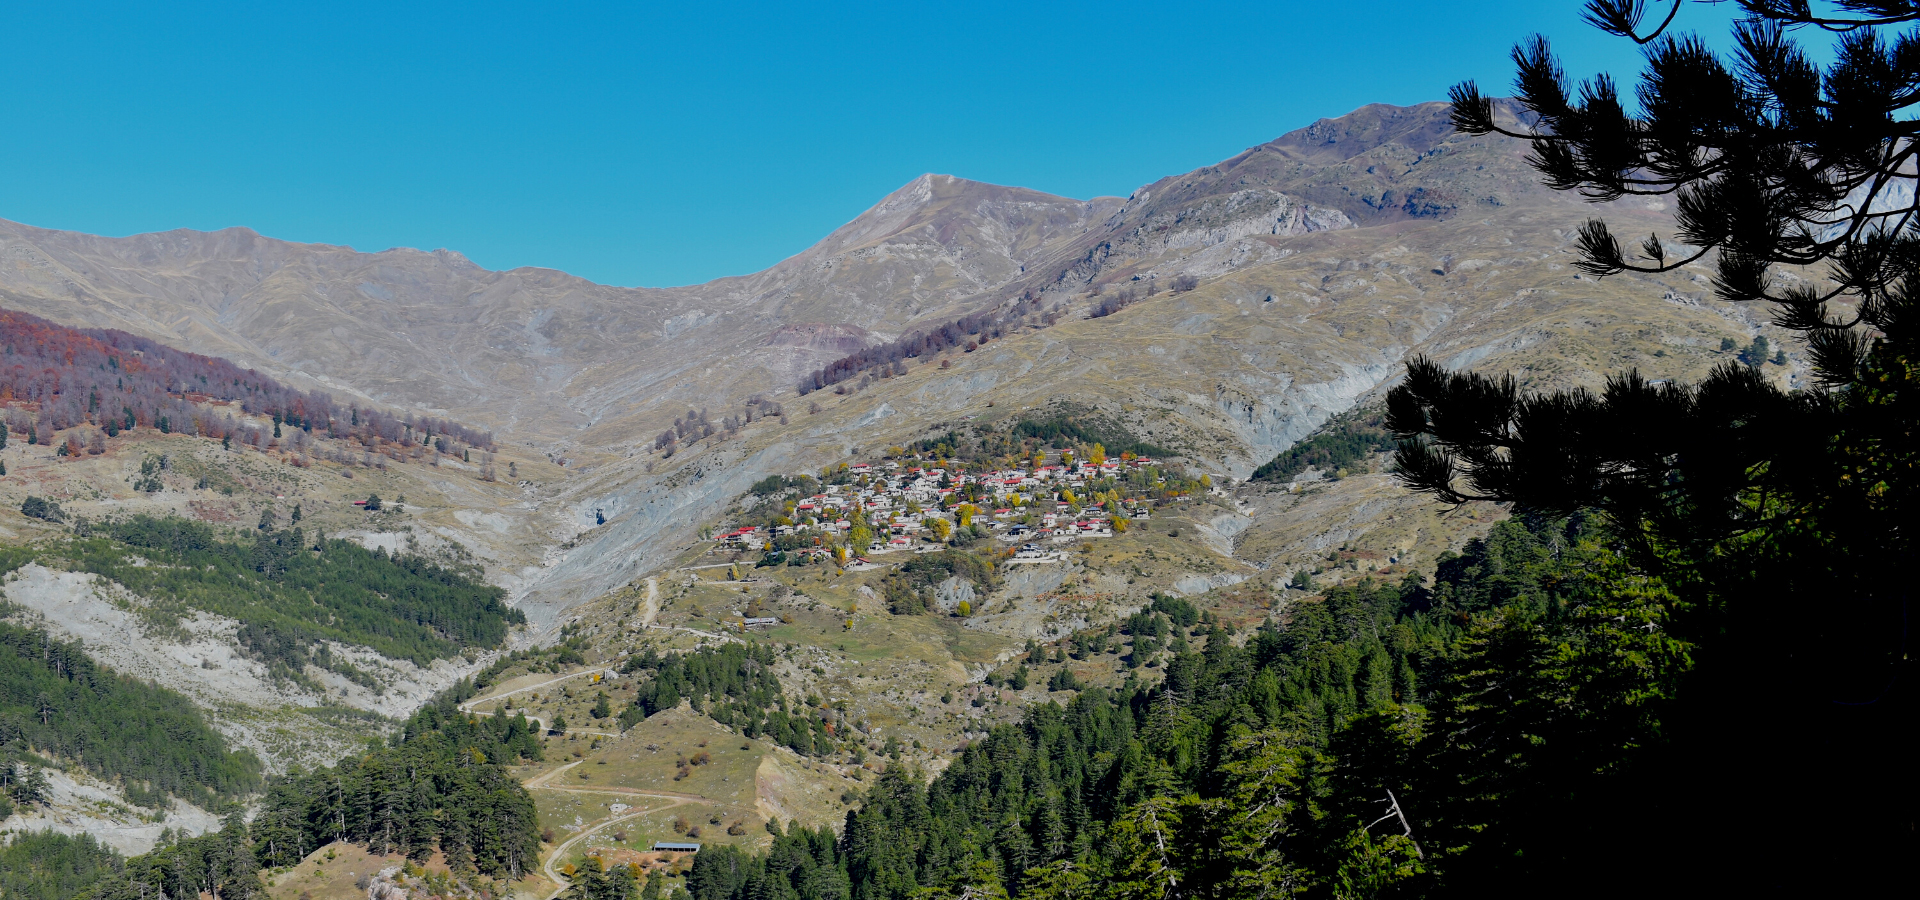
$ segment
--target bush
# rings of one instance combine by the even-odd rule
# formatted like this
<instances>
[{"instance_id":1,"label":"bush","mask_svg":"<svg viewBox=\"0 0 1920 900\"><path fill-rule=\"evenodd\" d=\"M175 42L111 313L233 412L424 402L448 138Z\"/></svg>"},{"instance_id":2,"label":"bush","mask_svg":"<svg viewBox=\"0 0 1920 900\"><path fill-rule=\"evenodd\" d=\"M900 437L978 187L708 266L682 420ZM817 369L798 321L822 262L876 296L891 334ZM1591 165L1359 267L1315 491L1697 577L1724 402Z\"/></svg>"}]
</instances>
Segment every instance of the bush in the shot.
<instances>
[{"instance_id":1,"label":"bush","mask_svg":"<svg viewBox=\"0 0 1920 900\"><path fill-rule=\"evenodd\" d=\"M1175 596L1156 593L1152 595L1151 610L1164 614L1174 623L1182 627L1189 628L1198 623L1200 619L1200 612L1196 606L1183 598Z\"/></svg>"},{"instance_id":2,"label":"bush","mask_svg":"<svg viewBox=\"0 0 1920 900\"><path fill-rule=\"evenodd\" d=\"M64 514L59 505L55 502L36 496L29 496L23 503L20 509L21 513L28 517L56 523L64 521Z\"/></svg>"}]
</instances>

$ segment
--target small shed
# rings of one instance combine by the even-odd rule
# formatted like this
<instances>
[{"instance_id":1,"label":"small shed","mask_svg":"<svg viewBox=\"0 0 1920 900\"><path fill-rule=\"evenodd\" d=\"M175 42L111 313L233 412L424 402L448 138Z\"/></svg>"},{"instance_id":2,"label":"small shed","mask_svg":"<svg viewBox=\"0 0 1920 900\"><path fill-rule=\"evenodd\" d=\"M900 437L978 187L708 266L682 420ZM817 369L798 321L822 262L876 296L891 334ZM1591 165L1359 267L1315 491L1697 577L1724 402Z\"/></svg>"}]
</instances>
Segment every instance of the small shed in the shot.
<instances>
[{"instance_id":1,"label":"small shed","mask_svg":"<svg viewBox=\"0 0 1920 900\"><path fill-rule=\"evenodd\" d=\"M701 843L667 842L657 841L652 845L652 850L658 852L682 852L697 853L701 848Z\"/></svg>"}]
</instances>

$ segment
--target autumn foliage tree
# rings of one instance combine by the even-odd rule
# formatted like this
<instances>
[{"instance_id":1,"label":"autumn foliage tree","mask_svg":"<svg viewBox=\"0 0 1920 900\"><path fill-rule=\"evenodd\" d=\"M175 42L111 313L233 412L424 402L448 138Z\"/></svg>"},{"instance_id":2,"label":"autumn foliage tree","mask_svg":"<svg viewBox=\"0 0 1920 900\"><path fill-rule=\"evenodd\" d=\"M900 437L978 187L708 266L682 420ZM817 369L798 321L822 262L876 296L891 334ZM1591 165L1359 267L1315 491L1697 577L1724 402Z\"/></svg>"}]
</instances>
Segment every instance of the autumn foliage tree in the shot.
<instances>
[{"instance_id":1,"label":"autumn foliage tree","mask_svg":"<svg viewBox=\"0 0 1920 900\"><path fill-rule=\"evenodd\" d=\"M68 328L18 311L0 310L0 403L8 430L49 446L57 433L87 425L87 435L74 435L70 453L104 451L104 438L138 428L195 435L261 449L307 450L321 438L393 455L430 451L459 457L466 448L492 449L492 434L444 419L338 403L325 393L301 391L222 359L190 353L117 330Z\"/></svg>"}]
</instances>

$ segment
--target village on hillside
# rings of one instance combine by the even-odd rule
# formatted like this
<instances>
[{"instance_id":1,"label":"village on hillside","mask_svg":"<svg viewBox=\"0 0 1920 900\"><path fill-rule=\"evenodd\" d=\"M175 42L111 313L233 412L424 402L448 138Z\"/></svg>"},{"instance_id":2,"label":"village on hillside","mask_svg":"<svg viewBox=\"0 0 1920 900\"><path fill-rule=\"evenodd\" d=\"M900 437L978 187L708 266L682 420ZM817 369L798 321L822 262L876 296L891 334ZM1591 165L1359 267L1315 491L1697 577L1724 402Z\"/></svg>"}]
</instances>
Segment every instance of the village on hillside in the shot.
<instances>
[{"instance_id":1,"label":"village on hillside","mask_svg":"<svg viewBox=\"0 0 1920 900\"><path fill-rule=\"evenodd\" d=\"M930 552L994 540L995 556L1009 563L1053 561L1059 545L1126 532L1131 522L1151 518L1154 505L1212 487L1206 475L1195 479L1148 458L1126 453L1111 459L1097 443L1081 455L1072 450L1035 453L1027 467L1004 467L908 457L872 462L842 463L817 476L773 476L755 485L752 496L764 499L723 527L703 536L713 542L712 552L762 551L761 565L830 562L855 572L874 565L871 558L896 552Z\"/></svg>"}]
</instances>

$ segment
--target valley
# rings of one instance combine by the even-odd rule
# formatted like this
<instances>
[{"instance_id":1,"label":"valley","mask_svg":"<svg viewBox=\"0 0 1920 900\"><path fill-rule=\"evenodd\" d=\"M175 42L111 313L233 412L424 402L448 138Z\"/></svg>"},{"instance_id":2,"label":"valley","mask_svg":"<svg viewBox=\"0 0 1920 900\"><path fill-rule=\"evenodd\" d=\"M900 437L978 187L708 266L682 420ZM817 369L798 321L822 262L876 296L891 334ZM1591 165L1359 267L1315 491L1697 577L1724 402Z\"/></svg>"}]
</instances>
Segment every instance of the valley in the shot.
<instances>
[{"instance_id":1,"label":"valley","mask_svg":"<svg viewBox=\"0 0 1920 900\"><path fill-rule=\"evenodd\" d=\"M983 747L1013 747L1035 709L1103 715L1206 666L1226 666L1332 602L1371 603L1379 622L1409 629L1442 565L1516 525L1495 503L1438 504L1397 481L1378 421L1385 395L1419 354L1465 371L1513 374L1522 389L1598 388L1618 370L1689 384L1744 353L1768 384L1807 385L1808 360L1762 312L1714 300L1706 266L1598 281L1574 268L1576 232L1593 207L1538 186L1520 141L1455 133L1439 103L1367 107L1119 197L1075 200L933 174L916 179L804 252L753 275L676 288L611 288L545 269L486 272L451 250L378 252L278 241L241 229L105 238L0 222L0 306L118 348L36 387L0 395L12 440L0 442L5 621L189 706L258 782L189 797L0 729L10 771L47 773L38 796L10 806L4 828L93 835L124 855L198 853L242 809L255 830L281 826L285 846L257 863L278 900L371 896L383 884L440 895L547 898L606 864L669 873L668 891L687 889L692 858L652 850L659 841L761 849L841 831L902 779L966 771ZM415 802L446 830L408 835L304 798L262 796L276 778L361 779L399 797L406 781L357 757L443 773ZM1315 681L1310 730L1364 711L1355 691L1394 694L1458 627L1421 621L1418 643L1365 644L1338 692ZM161 378L121 415L86 402L127 364L173 353L225 373L209 381ZM1618 232L1665 227L1670 210L1643 199L1605 208ZM516 824L487 838L457 810L475 795Z\"/></svg>"}]
</instances>

